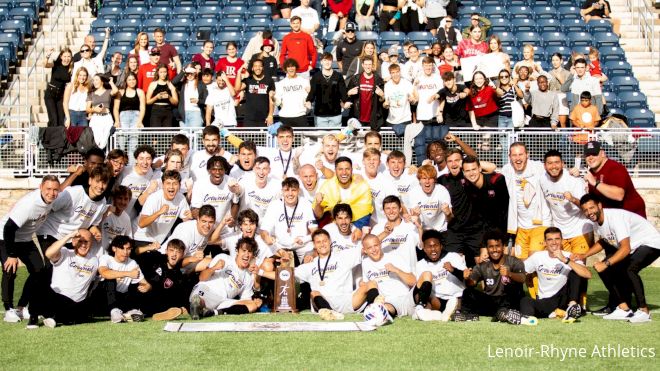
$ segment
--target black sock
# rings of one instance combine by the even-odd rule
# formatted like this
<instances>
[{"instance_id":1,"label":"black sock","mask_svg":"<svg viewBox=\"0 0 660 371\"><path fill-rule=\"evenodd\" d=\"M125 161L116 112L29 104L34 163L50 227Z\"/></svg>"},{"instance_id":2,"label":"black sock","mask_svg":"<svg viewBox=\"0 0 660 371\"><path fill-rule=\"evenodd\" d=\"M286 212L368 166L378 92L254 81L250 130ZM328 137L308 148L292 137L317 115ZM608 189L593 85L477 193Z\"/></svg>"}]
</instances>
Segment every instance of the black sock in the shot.
<instances>
[{"instance_id":1,"label":"black sock","mask_svg":"<svg viewBox=\"0 0 660 371\"><path fill-rule=\"evenodd\" d=\"M425 306L429 301L432 291L432 286L431 282L427 281L424 281L419 289L418 294L419 300L418 298L417 304L420 305Z\"/></svg>"},{"instance_id":2,"label":"black sock","mask_svg":"<svg viewBox=\"0 0 660 371\"><path fill-rule=\"evenodd\" d=\"M223 310L224 314L234 315L247 314L249 313L249 310L247 306L243 305L234 305L230 307Z\"/></svg>"},{"instance_id":3,"label":"black sock","mask_svg":"<svg viewBox=\"0 0 660 371\"><path fill-rule=\"evenodd\" d=\"M376 298L379 294L379 292L377 288L371 288L373 289L369 289L366 296L366 300L367 304L372 304L375 300Z\"/></svg>"},{"instance_id":4,"label":"black sock","mask_svg":"<svg viewBox=\"0 0 660 371\"><path fill-rule=\"evenodd\" d=\"M321 309L331 309L330 305L326 299L319 295L319 296L314 297L313 302L314 306L317 311Z\"/></svg>"}]
</instances>

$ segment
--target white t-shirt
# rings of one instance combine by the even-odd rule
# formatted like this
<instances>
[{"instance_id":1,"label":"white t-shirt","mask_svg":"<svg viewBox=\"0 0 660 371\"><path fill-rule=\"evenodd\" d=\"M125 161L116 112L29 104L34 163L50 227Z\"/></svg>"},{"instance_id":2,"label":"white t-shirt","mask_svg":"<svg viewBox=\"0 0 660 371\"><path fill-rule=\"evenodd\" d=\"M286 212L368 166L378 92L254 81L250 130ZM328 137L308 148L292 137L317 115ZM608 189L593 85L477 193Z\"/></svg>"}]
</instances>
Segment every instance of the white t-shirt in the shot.
<instances>
[{"instance_id":1,"label":"white t-shirt","mask_svg":"<svg viewBox=\"0 0 660 371\"><path fill-rule=\"evenodd\" d=\"M564 192L570 192L574 198L579 199L586 193L586 185L583 180L572 176L564 169L561 178L556 182L552 181L550 177L546 174L540 178L540 183L543 194L549 206L552 218L553 225L561 230L564 239L572 238L589 233L593 230L592 224L584 215L578 206L565 199Z\"/></svg>"},{"instance_id":2,"label":"white t-shirt","mask_svg":"<svg viewBox=\"0 0 660 371\"><path fill-rule=\"evenodd\" d=\"M218 186L211 183L210 179L201 179L195 182L193 186L191 201L191 208L200 208L206 204L213 206L216 212L216 224L223 220L226 214L230 212L232 203L238 203L239 199L238 196L231 192L228 185L230 177L225 175L222 181Z\"/></svg>"},{"instance_id":3,"label":"white t-shirt","mask_svg":"<svg viewBox=\"0 0 660 371\"><path fill-rule=\"evenodd\" d=\"M261 229L276 237L277 243L290 249L293 248L293 240L297 237L309 236L309 228L317 228L317 222L314 216L310 205L300 200L297 208L286 206L286 215L284 201L280 200L276 200L269 205L265 214ZM303 251L311 251L311 242L302 247ZM291 232L287 231L289 223Z\"/></svg>"},{"instance_id":4,"label":"white t-shirt","mask_svg":"<svg viewBox=\"0 0 660 371\"><path fill-rule=\"evenodd\" d=\"M413 273L414 266L408 264L400 259L396 253L391 252L383 254L382 258L378 262L374 261L366 255L362 261L362 279L365 283L372 280L377 282L379 292L386 297L391 296L402 296L407 295L410 291L410 287L404 283L398 275L387 270L384 266L389 263L393 265L404 272Z\"/></svg>"},{"instance_id":5,"label":"white t-shirt","mask_svg":"<svg viewBox=\"0 0 660 371\"><path fill-rule=\"evenodd\" d=\"M184 219L184 213L190 210L187 202L185 198L181 193L177 193L172 201L166 200L162 192L157 192L149 196L145 202L140 216L149 216L155 214L165 204L169 205L169 210L165 213L161 215L151 224L144 228L138 228L134 234L134 239L138 241L153 242L163 243L165 238L169 233L177 218Z\"/></svg>"},{"instance_id":6,"label":"white t-shirt","mask_svg":"<svg viewBox=\"0 0 660 371\"><path fill-rule=\"evenodd\" d=\"M342 234L339 230L338 226L334 222L327 224L322 228L330 234L331 246L333 253L352 249L361 245L360 241L353 242L351 234L357 228L351 224L350 229L350 233L347 235Z\"/></svg>"},{"instance_id":7,"label":"white t-shirt","mask_svg":"<svg viewBox=\"0 0 660 371\"><path fill-rule=\"evenodd\" d=\"M534 224L534 220L539 219L536 212L540 207L543 211L542 220L544 226L549 226L551 218L548 208L541 208L540 203L546 200L542 197L542 192L539 188L539 179L545 175L540 173L539 166L529 159L525 170L521 173L515 172L515 190L509 190L510 196L513 192L517 206L517 220L518 228L525 229L530 229L540 226ZM534 190L534 196L531 197L531 202L529 206L525 206L524 197L524 187L532 187Z\"/></svg>"},{"instance_id":8,"label":"white t-shirt","mask_svg":"<svg viewBox=\"0 0 660 371\"><path fill-rule=\"evenodd\" d=\"M417 250L419 243L419 233L415 225L402 220L400 224L386 237L381 242L382 249L385 254L393 253L399 256L400 260L405 262L409 267L414 267L417 261ZM375 235L378 235L384 231L387 220L385 220L374 226L371 233ZM412 272L411 268L408 272Z\"/></svg>"},{"instance_id":9,"label":"white t-shirt","mask_svg":"<svg viewBox=\"0 0 660 371\"><path fill-rule=\"evenodd\" d=\"M371 215L370 225L373 226L381 221L385 221L386 219L383 209L383 200L388 196L395 196L400 197L399 191L394 183L384 173L380 173L373 179L371 179L367 176L363 176L369 185L372 195L372 200L374 212Z\"/></svg>"},{"instance_id":10,"label":"white t-shirt","mask_svg":"<svg viewBox=\"0 0 660 371\"><path fill-rule=\"evenodd\" d=\"M544 250L532 254L529 258L524 261L525 269L526 273L530 274L536 272L539 280L538 289L538 298L542 299L551 297L561 290L567 282L569 272L572 270L570 266L561 262L556 258L551 258L548 251ZM562 254L566 257L571 256L570 252L562 251Z\"/></svg>"},{"instance_id":11,"label":"white t-shirt","mask_svg":"<svg viewBox=\"0 0 660 371\"><path fill-rule=\"evenodd\" d=\"M461 297L465 286L462 280L458 279L455 275L444 268L444 263L449 262L455 269L462 270L466 270L465 258L458 253L449 252L437 262L432 262L425 259L419 260L416 265L416 275L418 279L423 272L431 272L432 276L433 292L435 296L444 300Z\"/></svg>"},{"instance_id":12,"label":"white t-shirt","mask_svg":"<svg viewBox=\"0 0 660 371\"><path fill-rule=\"evenodd\" d=\"M269 177L266 184L263 188L259 188L256 184L254 176L247 176L241 184L243 188L243 194L241 198L240 210L244 210L251 209L256 212L262 221L268 207L272 202L281 198L281 183Z\"/></svg>"},{"instance_id":13,"label":"white t-shirt","mask_svg":"<svg viewBox=\"0 0 660 371\"><path fill-rule=\"evenodd\" d=\"M211 125L220 126L237 126L236 113L234 103L234 99L227 88L222 89L216 88L218 89L211 89L205 102L206 106L212 106L214 111L214 120Z\"/></svg>"},{"instance_id":14,"label":"white t-shirt","mask_svg":"<svg viewBox=\"0 0 660 371\"><path fill-rule=\"evenodd\" d=\"M444 87L443 81L437 72L429 76L423 73L418 78L417 93L418 91L418 100L416 114L417 121L422 120L424 121L434 119L439 104L439 100L435 100L429 104L428 99Z\"/></svg>"},{"instance_id":15,"label":"white t-shirt","mask_svg":"<svg viewBox=\"0 0 660 371\"><path fill-rule=\"evenodd\" d=\"M53 206L53 203L47 204L42 200L40 188L30 192L20 199L4 217L0 220L0 240L4 240L4 227L10 217L19 228L16 232L15 237L15 242L27 242L32 241L32 237L35 232L45 221Z\"/></svg>"},{"instance_id":16,"label":"white t-shirt","mask_svg":"<svg viewBox=\"0 0 660 371\"><path fill-rule=\"evenodd\" d=\"M252 298L254 281L252 275L248 269L240 269L236 264L235 259L225 254L217 254L209 264L209 268L215 266L220 260L224 261L224 267L220 270L215 271L209 280L201 282L218 294L223 295L228 298L233 298L240 295L240 300L247 300Z\"/></svg>"},{"instance_id":17,"label":"white t-shirt","mask_svg":"<svg viewBox=\"0 0 660 371\"><path fill-rule=\"evenodd\" d=\"M107 255L102 255L99 259L99 267L104 267L114 271L125 272L133 271L136 267L140 270L138 264L132 259L128 258L126 262L118 262L113 256ZM130 285L139 283L143 276L142 272L140 271L138 278L134 279L129 277L124 277L120 279L116 279L116 288L117 292L124 293L128 291Z\"/></svg>"},{"instance_id":18,"label":"white t-shirt","mask_svg":"<svg viewBox=\"0 0 660 371\"><path fill-rule=\"evenodd\" d=\"M392 79L385 84L384 91L385 98L389 103L389 113L386 121L390 124L399 124L405 122L410 122L412 118L410 104L408 100L412 93L413 87L411 82L402 78L397 85Z\"/></svg>"},{"instance_id":19,"label":"white t-shirt","mask_svg":"<svg viewBox=\"0 0 660 371\"><path fill-rule=\"evenodd\" d=\"M52 262L53 266L52 278L50 287L56 292L69 298L75 302L80 302L86 298L91 284L96 276L99 264L98 258L94 255L88 253L86 257L82 257L78 255L72 250L63 247L60 251L60 258L57 262Z\"/></svg>"},{"instance_id":20,"label":"white t-shirt","mask_svg":"<svg viewBox=\"0 0 660 371\"><path fill-rule=\"evenodd\" d=\"M140 175L134 171L134 167L126 167L122 173L122 179L120 184L128 187L131 192L131 199L126 209L126 211L133 223L133 229L137 229L137 221L138 213L135 209L135 203L140 195L147 189L152 179L157 179L154 171L150 168L145 175Z\"/></svg>"},{"instance_id":21,"label":"white t-shirt","mask_svg":"<svg viewBox=\"0 0 660 371\"><path fill-rule=\"evenodd\" d=\"M286 171L286 177L292 177L296 175L294 171L293 160L293 149L289 151L282 151L278 148L270 147L257 147L257 155L269 158L271 170L270 176L276 179L283 179L283 175Z\"/></svg>"},{"instance_id":22,"label":"white t-shirt","mask_svg":"<svg viewBox=\"0 0 660 371\"><path fill-rule=\"evenodd\" d=\"M232 168L229 174L229 176L240 182L245 178L251 177L255 175L253 169L247 170L245 170L236 164Z\"/></svg>"},{"instance_id":23,"label":"white t-shirt","mask_svg":"<svg viewBox=\"0 0 660 371\"><path fill-rule=\"evenodd\" d=\"M209 174L207 168L207 162L213 155L209 154L206 150L199 150L194 153L191 159L191 163L190 168L192 178L195 182L201 179L209 179ZM223 157L228 161L230 161L232 154L228 151L224 150L219 155Z\"/></svg>"},{"instance_id":24,"label":"white t-shirt","mask_svg":"<svg viewBox=\"0 0 660 371\"><path fill-rule=\"evenodd\" d=\"M197 87L197 82L184 82L184 97L185 95L184 107L185 111L192 111L199 112L200 110L199 105L190 101L190 99L199 99L199 93Z\"/></svg>"},{"instance_id":25,"label":"white t-shirt","mask_svg":"<svg viewBox=\"0 0 660 371\"><path fill-rule=\"evenodd\" d=\"M449 193L445 187L437 183L432 193L428 194L423 191L420 186L414 188L409 197L411 208L420 207L420 219L423 229L433 229L442 232L447 230L447 220L446 216L442 210L442 205L447 204L451 209L452 205Z\"/></svg>"},{"instance_id":26,"label":"white t-shirt","mask_svg":"<svg viewBox=\"0 0 660 371\"><path fill-rule=\"evenodd\" d=\"M295 16L299 16L301 19L301 29L314 29L316 25L320 25L319 17L317 12L314 8L308 7L298 6L291 11L291 17Z\"/></svg>"},{"instance_id":27,"label":"white t-shirt","mask_svg":"<svg viewBox=\"0 0 660 371\"><path fill-rule=\"evenodd\" d=\"M419 183L416 175L410 174L407 167L398 178L393 177L389 171L384 174L384 180L391 183L395 185L398 191L400 199L403 205L410 209L411 203L410 199L411 191L417 187ZM382 209L382 204L380 206Z\"/></svg>"},{"instance_id":28,"label":"white t-shirt","mask_svg":"<svg viewBox=\"0 0 660 371\"><path fill-rule=\"evenodd\" d=\"M197 227L197 220L191 220L178 224L166 242L161 245L159 251L164 254L166 253L168 243L174 239L178 239L182 241L186 248L184 255L185 257L192 256L195 252L204 250L207 244L208 238L200 233Z\"/></svg>"},{"instance_id":29,"label":"white t-shirt","mask_svg":"<svg viewBox=\"0 0 660 371\"><path fill-rule=\"evenodd\" d=\"M333 251L328 258L323 258L317 257L309 263L301 265L295 268L294 274L296 279L309 283L312 290L320 292L322 296L334 296L353 293L353 269L362 263L362 254L360 249L352 249L338 252ZM323 285L321 285L321 273L323 273Z\"/></svg>"},{"instance_id":30,"label":"white t-shirt","mask_svg":"<svg viewBox=\"0 0 660 371\"><path fill-rule=\"evenodd\" d=\"M402 66L401 71L401 77L406 80L412 83L420 76L424 74L423 69L422 59L421 57L415 62L409 60Z\"/></svg>"},{"instance_id":31,"label":"white t-shirt","mask_svg":"<svg viewBox=\"0 0 660 371\"><path fill-rule=\"evenodd\" d=\"M91 227L100 225L103 214L106 208L105 198L101 197L98 201L91 200L82 185L67 188L59 194L58 198L53 202L51 212L47 217L45 221L37 231L37 235L49 235L54 237L59 240L77 229L87 229Z\"/></svg>"},{"instance_id":32,"label":"white t-shirt","mask_svg":"<svg viewBox=\"0 0 660 371\"><path fill-rule=\"evenodd\" d=\"M334 160L331 161L330 162L322 152L322 143L313 143L305 146L299 158L300 166L310 164L316 168L316 163L319 158L322 162L324 167L328 168L334 172L335 168ZM317 173L318 179L327 179L321 171L317 169ZM342 155L344 154L338 154L335 159Z\"/></svg>"},{"instance_id":33,"label":"white t-shirt","mask_svg":"<svg viewBox=\"0 0 660 371\"><path fill-rule=\"evenodd\" d=\"M228 251L230 256L233 258L235 258L237 254L236 247L237 243L243 236L242 231L237 231L231 233L227 235L222 236L223 245L224 249ZM263 240L258 234L254 238L258 245L259 250L255 257L256 257L256 265L259 266L263 263L264 260L273 256L274 255L271 249Z\"/></svg>"},{"instance_id":34,"label":"white t-shirt","mask_svg":"<svg viewBox=\"0 0 660 371\"><path fill-rule=\"evenodd\" d=\"M282 102L279 111L279 116L287 118L304 116L307 110L305 106L306 99L310 88L310 80L298 75L294 78L286 77L276 83L276 89L275 96L276 102Z\"/></svg>"},{"instance_id":35,"label":"white t-shirt","mask_svg":"<svg viewBox=\"0 0 660 371\"><path fill-rule=\"evenodd\" d=\"M595 240L604 239L614 247L619 248L619 242L628 237L630 242L631 254L640 246L645 245L656 249L660 249L660 234L656 228L647 220L635 213L621 209L613 209L608 208L603 209L604 219L602 226L594 222L595 234L599 237Z\"/></svg>"},{"instance_id":36,"label":"white t-shirt","mask_svg":"<svg viewBox=\"0 0 660 371\"><path fill-rule=\"evenodd\" d=\"M132 223L127 213L124 210L118 217L115 213L111 213L101 222L101 232L102 234L101 246L104 252L116 236L127 236L133 239L133 234Z\"/></svg>"}]
</instances>

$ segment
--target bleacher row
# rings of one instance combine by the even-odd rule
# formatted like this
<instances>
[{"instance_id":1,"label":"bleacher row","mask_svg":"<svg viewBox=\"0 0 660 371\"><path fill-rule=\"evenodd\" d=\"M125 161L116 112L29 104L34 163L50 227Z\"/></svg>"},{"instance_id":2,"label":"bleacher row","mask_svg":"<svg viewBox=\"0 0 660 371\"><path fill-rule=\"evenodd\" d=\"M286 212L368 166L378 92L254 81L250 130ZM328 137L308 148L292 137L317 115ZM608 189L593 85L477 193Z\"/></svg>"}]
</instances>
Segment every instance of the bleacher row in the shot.
<instances>
[{"instance_id":1,"label":"bleacher row","mask_svg":"<svg viewBox=\"0 0 660 371\"><path fill-rule=\"evenodd\" d=\"M18 59L21 53L26 50L25 40L33 37L33 26L38 23L40 14L45 10L46 4L46 0L0 0L0 82L4 84L8 81L10 69L18 63ZM2 86L0 86L0 91L2 91Z\"/></svg>"}]
</instances>

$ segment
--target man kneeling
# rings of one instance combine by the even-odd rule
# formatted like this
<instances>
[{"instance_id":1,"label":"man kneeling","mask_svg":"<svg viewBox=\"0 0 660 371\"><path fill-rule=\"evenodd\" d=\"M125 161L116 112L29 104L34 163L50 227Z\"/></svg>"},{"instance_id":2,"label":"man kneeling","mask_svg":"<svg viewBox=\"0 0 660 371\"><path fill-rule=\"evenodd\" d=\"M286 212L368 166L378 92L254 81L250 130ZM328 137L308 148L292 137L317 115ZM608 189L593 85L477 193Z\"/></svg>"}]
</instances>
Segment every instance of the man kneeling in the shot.
<instances>
[{"instance_id":1,"label":"man kneeling","mask_svg":"<svg viewBox=\"0 0 660 371\"><path fill-rule=\"evenodd\" d=\"M258 244L253 238L240 238L236 245L237 254L233 259L227 254L219 254L209 263L209 267L200 273L200 282L193 288L190 298L190 313L193 320L220 314L244 314L256 312L262 303L261 299L252 299L253 294L254 276L257 268L253 260L258 253ZM239 295L240 300L233 299Z\"/></svg>"}]
</instances>

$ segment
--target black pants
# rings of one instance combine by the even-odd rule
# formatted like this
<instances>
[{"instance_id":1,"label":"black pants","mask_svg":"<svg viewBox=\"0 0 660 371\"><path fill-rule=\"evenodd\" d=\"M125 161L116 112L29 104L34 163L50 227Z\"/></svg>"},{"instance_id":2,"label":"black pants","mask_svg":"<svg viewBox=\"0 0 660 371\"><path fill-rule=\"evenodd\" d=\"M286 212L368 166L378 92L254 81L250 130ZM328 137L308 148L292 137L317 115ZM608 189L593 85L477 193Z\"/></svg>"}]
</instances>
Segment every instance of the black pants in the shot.
<instances>
[{"instance_id":1,"label":"black pants","mask_svg":"<svg viewBox=\"0 0 660 371\"><path fill-rule=\"evenodd\" d=\"M47 89L44 95L44 103L45 103L48 116L48 127L64 126L65 115L63 108L63 101L62 97L56 96L49 92L49 89Z\"/></svg>"},{"instance_id":2,"label":"black pants","mask_svg":"<svg viewBox=\"0 0 660 371\"><path fill-rule=\"evenodd\" d=\"M293 127L309 127L306 116L304 114L303 116L295 117L280 117L280 122L281 120L282 124L287 125Z\"/></svg>"},{"instance_id":3,"label":"black pants","mask_svg":"<svg viewBox=\"0 0 660 371\"><path fill-rule=\"evenodd\" d=\"M141 309L143 296L137 289L138 284L132 284L129 286L128 291L124 293L117 291L117 280L105 280L100 282L94 290L91 296L94 308L94 312L100 315L107 316L112 309L117 308L126 311L134 309Z\"/></svg>"},{"instance_id":4,"label":"black pants","mask_svg":"<svg viewBox=\"0 0 660 371\"><path fill-rule=\"evenodd\" d=\"M154 104L152 107L150 121L150 127L174 127L174 119L172 109L172 107L168 105L162 105Z\"/></svg>"},{"instance_id":5,"label":"black pants","mask_svg":"<svg viewBox=\"0 0 660 371\"><path fill-rule=\"evenodd\" d=\"M448 229L443 235L444 239L443 244L446 251L459 253L465 255L466 265L467 267L471 267L475 265L475 260L474 258L480 255L480 249L482 242L483 228L461 228L458 230Z\"/></svg>"},{"instance_id":6,"label":"black pants","mask_svg":"<svg viewBox=\"0 0 660 371\"><path fill-rule=\"evenodd\" d=\"M379 25L379 31L382 32L391 30L394 31L401 31L400 22L401 21L397 21L391 25L389 23L394 16L397 12L395 11L382 11L380 16Z\"/></svg>"},{"instance_id":7,"label":"black pants","mask_svg":"<svg viewBox=\"0 0 660 371\"><path fill-rule=\"evenodd\" d=\"M539 128L550 128L551 126L551 118L549 117L544 117L533 115L531 118L528 126L530 127Z\"/></svg>"},{"instance_id":8,"label":"black pants","mask_svg":"<svg viewBox=\"0 0 660 371\"><path fill-rule=\"evenodd\" d=\"M579 302L580 288L580 278L574 271L570 271L568 277L567 283L554 295L550 297L541 299L533 299L530 297L525 297L520 300L520 310L523 315L532 316L536 316L545 318L549 316L555 309L559 308L563 309L567 307L569 301Z\"/></svg>"},{"instance_id":9,"label":"black pants","mask_svg":"<svg viewBox=\"0 0 660 371\"><path fill-rule=\"evenodd\" d=\"M463 293L463 297L461 311L465 313L477 314L483 316L494 316L500 308L510 309L518 309L520 301L523 296L522 291L514 292L510 292L502 296L492 296L472 288L466 288Z\"/></svg>"},{"instance_id":10,"label":"black pants","mask_svg":"<svg viewBox=\"0 0 660 371\"><path fill-rule=\"evenodd\" d=\"M30 293L34 291L35 276L41 273L44 268L44 262L34 242L19 242L15 243L15 248L18 254L17 258L21 260L29 272L29 276L25 283L22 295L18 302L18 307L26 307L29 303ZM16 273L12 273L6 272L3 268L2 277L2 299L4 304L5 310L13 308L13 301ZM0 255L2 266L7 261L8 257L6 246L4 241L0 240Z\"/></svg>"},{"instance_id":11,"label":"black pants","mask_svg":"<svg viewBox=\"0 0 660 371\"><path fill-rule=\"evenodd\" d=\"M635 294L637 306L639 308L647 307L643 283L639 274L640 271L651 264L660 257L660 250L644 245L636 249L634 253L629 255L623 260L611 266L599 274L604 284L613 297L614 303L610 303L616 305L624 302L630 305L632 292Z\"/></svg>"},{"instance_id":12,"label":"black pants","mask_svg":"<svg viewBox=\"0 0 660 371\"><path fill-rule=\"evenodd\" d=\"M402 12L400 21L401 23L401 30L404 32L411 32L420 31L421 27L420 26L418 12L422 10L413 11L412 9L408 9L404 15ZM415 110L411 111L415 113Z\"/></svg>"}]
</instances>

